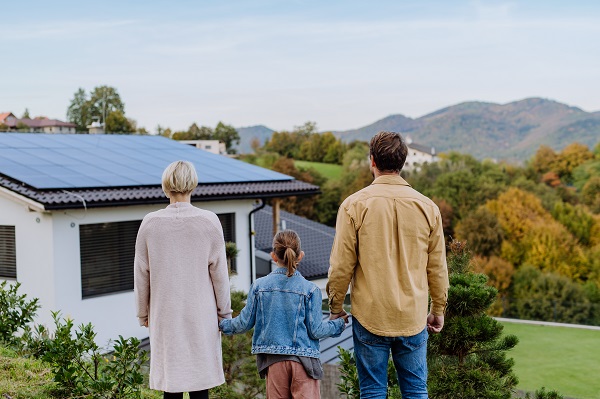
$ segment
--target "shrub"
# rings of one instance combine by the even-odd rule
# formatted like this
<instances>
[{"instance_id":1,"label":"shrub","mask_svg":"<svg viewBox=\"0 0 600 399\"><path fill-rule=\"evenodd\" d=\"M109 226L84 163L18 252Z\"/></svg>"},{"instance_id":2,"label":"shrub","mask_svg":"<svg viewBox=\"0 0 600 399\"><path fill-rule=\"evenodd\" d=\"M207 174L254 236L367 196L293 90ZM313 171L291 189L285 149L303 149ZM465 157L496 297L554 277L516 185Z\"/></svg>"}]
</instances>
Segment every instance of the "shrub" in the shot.
<instances>
[{"instance_id":1,"label":"shrub","mask_svg":"<svg viewBox=\"0 0 600 399\"><path fill-rule=\"evenodd\" d=\"M74 331L73 320L66 318L61 319L59 312L53 312L55 330L53 334L49 334L45 328L38 328L34 331L28 331L24 338L26 347L30 349L32 354L39 357L50 365L54 375L54 379L61 394L81 398L99 398L114 399L141 398L141 388L144 378L140 370L143 363L147 361L147 354L139 348L140 341L136 338L130 338L126 339L121 336L114 342L113 351L103 351L94 341L96 335L91 324L82 324Z\"/></svg>"},{"instance_id":2,"label":"shrub","mask_svg":"<svg viewBox=\"0 0 600 399\"><path fill-rule=\"evenodd\" d=\"M9 346L18 346L20 339L17 335L17 333L26 329L28 323L32 322L39 308L38 299L36 298L30 301L26 300L26 295L19 295L18 291L21 283L9 284L4 280L0 285L0 341Z\"/></svg>"}]
</instances>

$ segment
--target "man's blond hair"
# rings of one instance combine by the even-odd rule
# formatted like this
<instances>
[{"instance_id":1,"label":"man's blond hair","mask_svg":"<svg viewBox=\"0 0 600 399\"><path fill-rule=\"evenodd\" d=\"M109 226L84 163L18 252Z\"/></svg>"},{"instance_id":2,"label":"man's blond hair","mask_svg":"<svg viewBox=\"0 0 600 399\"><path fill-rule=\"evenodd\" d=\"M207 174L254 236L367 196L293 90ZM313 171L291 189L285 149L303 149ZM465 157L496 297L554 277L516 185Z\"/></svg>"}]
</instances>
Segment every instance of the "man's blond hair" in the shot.
<instances>
[{"instance_id":1,"label":"man's blond hair","mask_svg":"<svg viewBox=\"0 0 600 399\"><path fill-rule=\"evenodd\" d=\"M192 192L198 184L198 177L194 165L188 161L183 161L176 161L167 166L162 175L162 188L166 196L170 199L170 193L177 193L188 194Z\"/></svg>"}]
</instances>

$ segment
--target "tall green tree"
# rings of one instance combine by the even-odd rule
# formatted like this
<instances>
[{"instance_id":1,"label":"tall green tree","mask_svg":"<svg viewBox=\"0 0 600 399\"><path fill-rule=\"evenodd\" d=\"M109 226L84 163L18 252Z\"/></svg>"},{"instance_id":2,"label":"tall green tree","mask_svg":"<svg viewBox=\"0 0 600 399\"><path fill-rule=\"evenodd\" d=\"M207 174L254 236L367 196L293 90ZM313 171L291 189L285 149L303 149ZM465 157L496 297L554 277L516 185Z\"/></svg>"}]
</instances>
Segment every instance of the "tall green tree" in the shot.
<instances>
[{"instance_id":1,"label":"tall green tree","mask_svg":"<svg viewBox=\"0 0 600 399\"><path fill-rule=\"evenodd\" d=\"M88 126L92 121L92 116L90 113L90 106L88 96L83 88L79 88L75 93L73 98L71 101L67 111L67 119L68 121L77 125L77 131L86 131Z\"/></svg>"},{"instance_id":2,"label":"tall green tree","mask_svg":"<svg viewBox=\"0 0 600 399\"><path fill-rule=\"evenodd\" d=\"M106 122L106 120L111 113L115 111L119 111L123 114L125 114L125 107L116 88L104 85L104 86L95 87L90 94L89 106L91 117L99 117L101 122Z\"/></svg>"},{"instance_id":3,"label":"tall green tree","mask_svg":"<svg viewBox=\"0 0 600 399\"><path fill-rule=\"evenodd\" d=\"M22 119L31 119L28 108L25 108L25 110L21 118Z\"/></svg>"},{"instance_id":4,"label":"tall green tree","mask_svg":"<svg viewBox=\"0 0 600 399\"><path fill-rule=\"evenodd\" d=\"M75 92L74 97L71 101L67 111L67 117L68 121L77 124L77 131L86 131L89 124L96 120L106 125L108 122L108 117L114 112L119 111L124 117L125 113L125 107L116 88L104 85L96 87L91 91L89 96L82 87ZM123 124L117 123L116 119L121 119L120 114L114 114L111 121L113 132L115 128L122 128Z\"/></svg>"},{"instance_id":5,"label":"tall green tree","mask_svg":"<svg viewBox=\"0 0 600 399\"><path fill-rule=\"evenodd\" d=\"M219 122L215 128L213 138L225 143L228 154L234 154L238 151L232 146L238 145L240 141L240 137L238 132L233 126L229 125Z\"/></svg>"}]
</instances>

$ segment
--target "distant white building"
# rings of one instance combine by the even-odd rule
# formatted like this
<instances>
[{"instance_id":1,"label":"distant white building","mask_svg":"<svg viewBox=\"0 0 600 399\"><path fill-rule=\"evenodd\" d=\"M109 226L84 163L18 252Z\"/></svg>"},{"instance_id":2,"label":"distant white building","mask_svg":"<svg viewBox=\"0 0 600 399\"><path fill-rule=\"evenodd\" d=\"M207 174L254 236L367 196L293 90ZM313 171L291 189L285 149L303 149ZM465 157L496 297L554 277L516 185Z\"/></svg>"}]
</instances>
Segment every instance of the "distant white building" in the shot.
<instances>
[{"instance_id":1,"label":"distant white building","mask_svg":"<svg viewBox=\"0 0 600 399\"><path fill-rule=\"evenodd\" d=\"M226 144L217 140L181 140L178 142L193 146L197 148L219 155L226 155L227 153Z\"/></svg>"},{"instance_id":2,"label":"distant white building","mask_svg":"<svg viewBox=\"0 0 600 399\"><path fill-rule=\"evenodd\" d=\"M104 124L99 122L100 121L94 121L89 125L87 126L89 134L103 134L105 133Z\"/></svg>"},{"instance_id":3,"label":"distant white building","mask_svg":"<svg viewBox=\"0 0 600 399\"><path fill-rule=\"evenodd\" d=\"M406 141L408 149L408 153L403 170L409 171L414 170L418 170L420 166L427 163L431 163L439 161L434 147L429 147L415 143L412 140L411 136L406 136Z\"/></svg>"}]
</instances>

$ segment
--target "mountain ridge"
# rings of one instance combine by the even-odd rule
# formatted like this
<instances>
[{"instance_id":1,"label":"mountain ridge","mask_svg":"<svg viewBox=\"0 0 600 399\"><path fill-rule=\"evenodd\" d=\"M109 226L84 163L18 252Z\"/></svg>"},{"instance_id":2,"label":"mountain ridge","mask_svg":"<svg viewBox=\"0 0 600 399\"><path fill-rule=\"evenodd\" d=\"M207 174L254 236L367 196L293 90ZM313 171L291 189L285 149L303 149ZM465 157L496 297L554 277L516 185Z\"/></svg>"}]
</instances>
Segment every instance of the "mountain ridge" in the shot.
<instances>
[{"instance_id":1,"label":"mountain ridge","mask_svg":"<svg viewBox=\"0 0 600 399\"><path fill-rule=\"evenodd\" d=\"M579 142L592 148L600 139L600 111L588 112L578 107L572 106L553 100L537 97L531 97L502 104L482 101L468 101L445 107L416 118L408 117L400 113L389 115L370 124L356 129L332 132L347 143L355 140L368 141L378 130L394 131L410 136L415 143L435 147L437 152L457 151L470 154L481 159L485 158L502 159L513 161L524 161L533 155L541 145L547 145L558 151L573 142ZM250 143L254 137L258 138L262 146L274 131L263 125L240 128L240 153L252 152Z\"/></svg>"}]
</instances>

